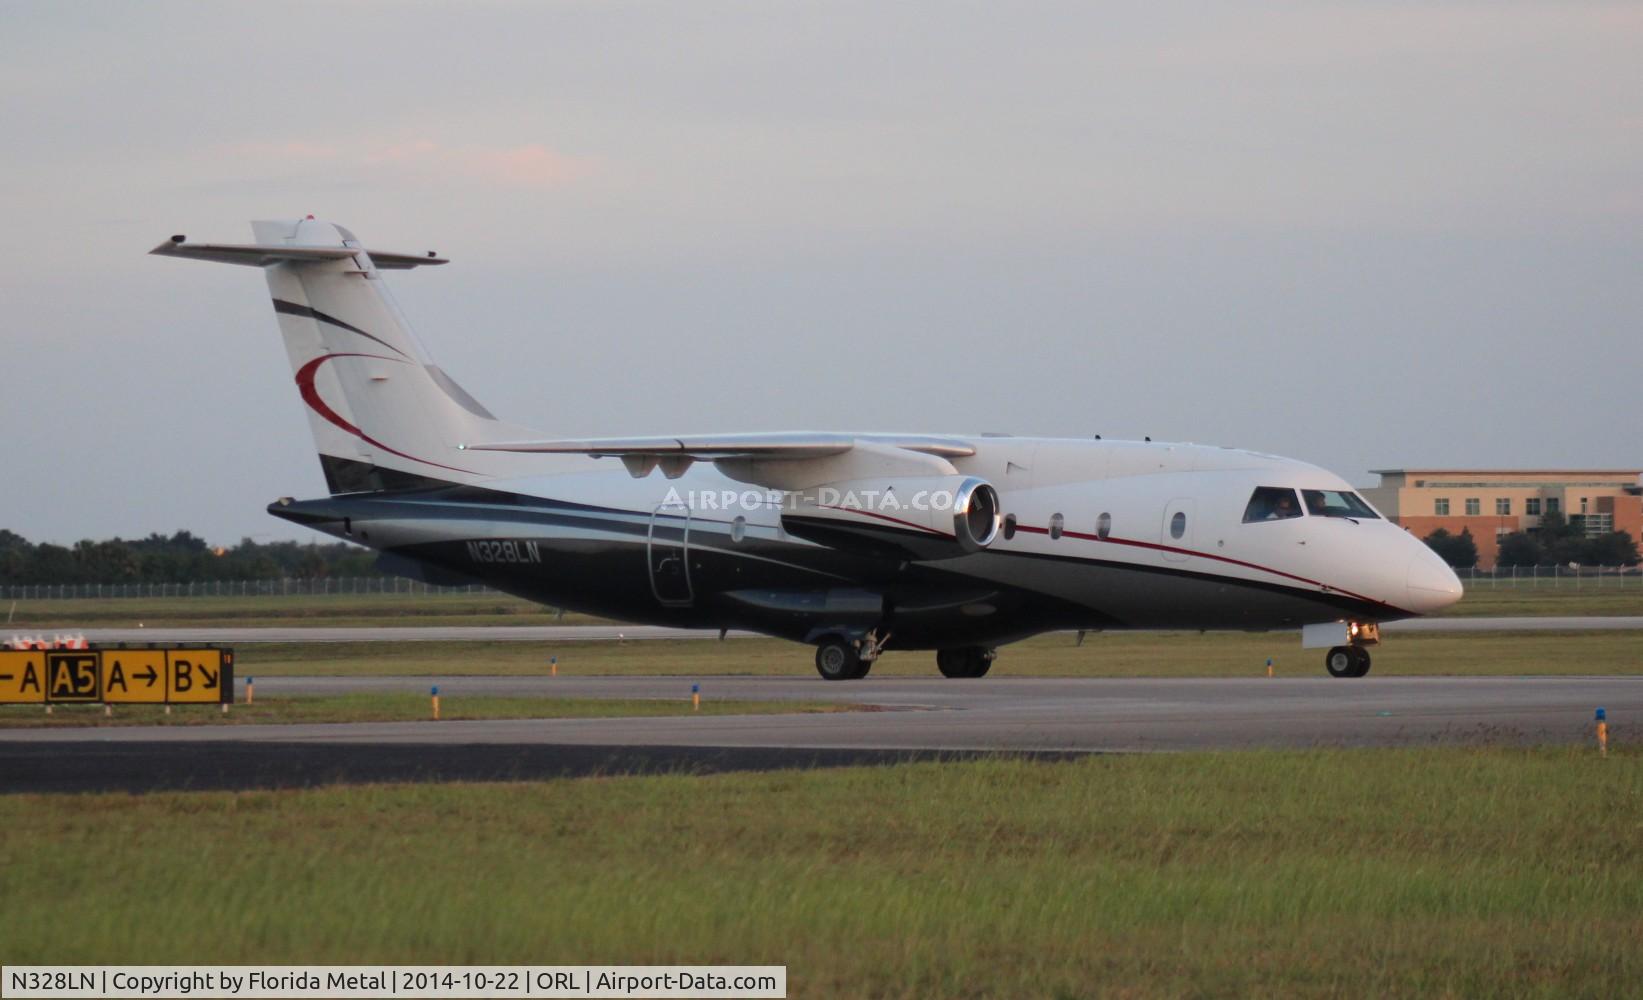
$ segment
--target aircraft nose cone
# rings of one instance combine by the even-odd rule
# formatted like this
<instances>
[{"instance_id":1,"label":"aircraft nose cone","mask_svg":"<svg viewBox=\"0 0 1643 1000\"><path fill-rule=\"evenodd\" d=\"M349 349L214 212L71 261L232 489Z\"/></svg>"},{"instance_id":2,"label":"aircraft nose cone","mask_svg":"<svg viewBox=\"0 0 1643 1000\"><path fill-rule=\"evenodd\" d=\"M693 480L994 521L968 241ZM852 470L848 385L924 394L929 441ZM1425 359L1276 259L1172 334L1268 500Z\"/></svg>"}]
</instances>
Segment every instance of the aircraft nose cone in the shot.
<instances>
[{"instance_id":1,"label":"aircraft nose cone","mask_svg":"<svg viewBox=\"0 0 1643 1000\"><path fill-rule=\"evenodd\" d=\"M1422 542L1418 551L1411 556L1406 577L1409 609L1423 614L1439 610L1460 600L1463 590L1460 580L1450 567Z\"/></svg>"}]
</instances>

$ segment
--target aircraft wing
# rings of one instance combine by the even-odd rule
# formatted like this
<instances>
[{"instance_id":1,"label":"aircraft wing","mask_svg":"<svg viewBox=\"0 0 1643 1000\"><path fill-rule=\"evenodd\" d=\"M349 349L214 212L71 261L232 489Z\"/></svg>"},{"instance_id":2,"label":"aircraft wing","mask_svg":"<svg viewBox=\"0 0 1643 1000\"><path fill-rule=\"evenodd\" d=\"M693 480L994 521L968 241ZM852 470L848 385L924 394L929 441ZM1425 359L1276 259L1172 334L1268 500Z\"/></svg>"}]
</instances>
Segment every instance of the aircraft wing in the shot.
<instances>
[{"instance_id":1,"label":"aircraft wing","mask_svg":"<svg viewBox=\"0 0 1643 1000\"><path fill-rule=\"evenodd\" d=\"M745 434L667 437L610 438L483 443L462 446L467 450L536 453L585 454L600 457L641 454L684 455L707 460L731 457L757 457L771 459L797 459L823 457L845 453L863 442L945 457L963 457L975 454L975 447L963 439L937 436L877 434L781 432Z\"/></svg>"},{"instance_id":2,"label":"aircraft wing","mask_svg":"<svg viewBox=\"0 0 1643 1000\"><path fill-rule=\"evenodd\" d=\"M836 477L863 459L882 469L887 463L925 472L946 465L947 459L973 455L976 447L962 438L923 435L783 432L775 433L473 443L461 446L466 450L553 454L581 454L597 457L619 457L632 475L640 478L659 466L670 479L679 477L697 460L715 462L723 472L741 481L781 488L794 488L788 484L812 478L801 466L815 466L817 475Z\"/></svg>"}]
</instances>

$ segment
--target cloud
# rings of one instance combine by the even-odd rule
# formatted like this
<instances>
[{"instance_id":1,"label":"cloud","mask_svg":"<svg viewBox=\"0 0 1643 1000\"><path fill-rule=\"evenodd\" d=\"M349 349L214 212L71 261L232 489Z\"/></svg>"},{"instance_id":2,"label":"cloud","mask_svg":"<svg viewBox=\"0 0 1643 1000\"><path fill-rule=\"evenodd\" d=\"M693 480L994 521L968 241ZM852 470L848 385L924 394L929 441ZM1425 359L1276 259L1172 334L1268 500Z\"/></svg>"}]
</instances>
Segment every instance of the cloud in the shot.
<instances>
[{"instance_id":1,"label":"cloud","mask_svg":"<svg viewBox=\"0 0 1643 1000\"><path fill-rule=\"evenodd\" d=\"M514 148L498 149L478 148L460 152L468 169L478 176L526 186L549 186L578 179L586 174L588 165L586 161L566 156L539 144L526 144Z\"/></svg>"},{"instance_id":2,"label":"cloud","mask_svg":"<svg viewBox=\"0 0 1643 1000\"><path fill-rule=\"evenodd\" d=\"M342 153L338 146L298 140L273 143L248 143L235 145L228 151L237 156L261 160L267 159L308 161L337 159Z\"/></svg>"},{"instance_id":3,"label":"cloud","mask_svg":"<svg viewBox=\"0 0 1643 1000\"><path fill-rule=\"evenodd\" d=\"M265 165L312 167L366 166L377 172L390 171L409 178L450 180L454 179L519 188L546 188L560 186L588 176L593 170L593 160L564 153L538 142L517 145L447 144L425 137L406 140L329 143L304 139L238 144L227 148L226 155L239 160L253 160Z\"/></svg>"}]
</instances>

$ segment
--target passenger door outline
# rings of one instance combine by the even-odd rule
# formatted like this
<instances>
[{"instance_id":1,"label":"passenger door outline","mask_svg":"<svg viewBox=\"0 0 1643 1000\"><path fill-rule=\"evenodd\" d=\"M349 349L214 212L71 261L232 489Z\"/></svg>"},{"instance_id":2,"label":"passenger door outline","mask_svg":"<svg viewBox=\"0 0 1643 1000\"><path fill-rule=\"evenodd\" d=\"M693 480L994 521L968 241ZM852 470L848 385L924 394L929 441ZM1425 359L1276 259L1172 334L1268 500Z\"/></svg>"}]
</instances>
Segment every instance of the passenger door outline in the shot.
<instances>
[{"instance_id":1,"label":"passenger door outline","mask_svg":"<svg viewBox=\"0 0 1643 1000\"><path fill-rule=\"evenodd\" d=\"M1166 561L1183 562L1189 558L1189 552L1180 550L1192 550L1195 527L1195 500L1190 498L1177 498L1169 501L1166 505L1160 526L1160 542L1164 547L1163 556ZM1185 521L1184 530L1180 538L1175 538L1171 533L1171 523L1177 514L1183 515Z\"/></svg>"},{"instance_id":2,"label":"passenger door outline","mask_svg":"<svg viewBox=\"0 0 1643 1000\"><path fill-rule=\"evenodd\" d=\"M654 595L663 606L683 607L694 603L688 560L691 511L686 505L675 503L663 503L653 510L647 535L647 572Z\"/></svg>"}]
</instances>

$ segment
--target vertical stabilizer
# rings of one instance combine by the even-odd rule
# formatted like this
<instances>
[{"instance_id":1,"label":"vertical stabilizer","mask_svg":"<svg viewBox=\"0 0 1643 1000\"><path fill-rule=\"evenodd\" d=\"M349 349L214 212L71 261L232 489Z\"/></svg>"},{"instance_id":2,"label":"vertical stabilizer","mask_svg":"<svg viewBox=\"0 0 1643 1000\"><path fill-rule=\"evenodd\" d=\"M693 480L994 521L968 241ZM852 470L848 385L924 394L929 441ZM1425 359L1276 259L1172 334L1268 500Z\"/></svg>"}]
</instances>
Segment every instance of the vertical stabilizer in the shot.
<instances>
[{"instance_id":1,"label":"vertical stabilizer","mask_svg":"<svg viewBox=\"0 0 1643 1000\"><path fill-rule=\"evenodd\" d=\"M489 454L459 451L457 445L516 437L523 429L502 423L435 365L411 330L382 279L382 269L445 263L436 257L368 252L347 228L311 219L253 222L254 245L190 244L178 237L156 249L156 253L263 267L299 393L306 409L328 486L332 494L477 482L507 474L518 467Z\"/></svg>"}]
</instances>

